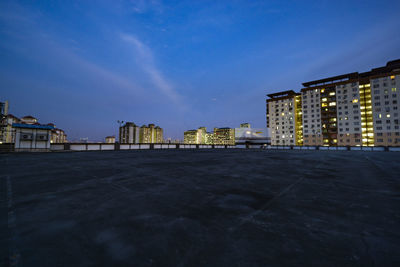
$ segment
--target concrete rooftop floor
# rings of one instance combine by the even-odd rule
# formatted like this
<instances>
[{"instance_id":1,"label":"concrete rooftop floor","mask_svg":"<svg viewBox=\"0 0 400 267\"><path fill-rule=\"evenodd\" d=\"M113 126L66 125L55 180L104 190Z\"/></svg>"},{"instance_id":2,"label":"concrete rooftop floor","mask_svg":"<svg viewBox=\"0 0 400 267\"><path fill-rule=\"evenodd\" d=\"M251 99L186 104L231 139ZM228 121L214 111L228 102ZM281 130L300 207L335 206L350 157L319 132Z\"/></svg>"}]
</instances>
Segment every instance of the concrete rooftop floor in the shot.
<instances>
[{"instance_id":1,"label":"concrete rooftop floor","mask_svg":"<svg viewBox=\"0 0 400 267\"><path fill-rule=\"evenodd\" d=\"M400 266L400 153L392 152L227 150L132 151L0 154L0 266L149 266L385 266Z\"/></svg>"}]
</instances>

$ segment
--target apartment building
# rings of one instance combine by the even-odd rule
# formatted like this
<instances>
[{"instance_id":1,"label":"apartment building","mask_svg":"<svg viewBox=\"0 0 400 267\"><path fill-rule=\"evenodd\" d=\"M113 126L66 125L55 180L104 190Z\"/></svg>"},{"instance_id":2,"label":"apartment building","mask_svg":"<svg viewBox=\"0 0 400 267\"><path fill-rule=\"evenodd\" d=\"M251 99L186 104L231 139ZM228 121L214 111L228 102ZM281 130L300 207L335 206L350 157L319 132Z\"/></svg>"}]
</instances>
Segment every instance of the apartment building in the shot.
<instances>
[{"instance_id":1,"label":"apartment building","mask_svg":"<svg viewBox=\"0 0 400 267\"><path fill-rule=\"evenodd\" d=\"M378 146L400 146L399 112L400 94L399 96L400 74L400 65L398 72L393 72L386 76L380 77L377 76L371 79L371 96L373 112L374 137L374 144Z\"/></svg>"},{"instance_id":2,"label":"apartment building","mask_svg":"<svg viewBox=\"0 0 400 267\"><path fill-rule=\"evenodd\" d=\"M206 131L206 127L200 127L196 130L189 130L184 132L184 144L205 144L212 145L210 144L223 145L235 145L235 129L231 128L214 128L214 133L209 133Z\"/></svg>"},{"instance_id":3,"label":"apartment building","mask_svg":"<svg viewBox=\"0 0 400 267\"><path fill-rule=\"evenodd\" d=\"M400 60L387 62L386 66L373 69L367 72L360 73L356 72L303 83L301 91L302 115L304 146L311 146L400 146L399 111L400 97L398 93L400 81ZM286 139L284 143L281 134L275 134L282 120L286 123L281 101L281 118L278 112L267 114L267 123L271 128L271 143L277 145L288 145ZM267 101L267 111L271 106L268 102L272 103L286 94L285 100L296 94L292 91L286 91L273 94ZM287 104L292 101L286 100Z\"/></svg>"},{"instance_id":4,"label":"apartment building","mask_svg":"<svg viewBox=\"0 0 400 267\"><path fill-rule=\"evenodd\" d=\"M235 145L235 130L234 128L230 128L224 127L226 128L214 128L214 144L219 145Z\"/></svg>"},{"instance_id":5,"label":"apartment building","mask_svg":"<svg viewBox=\"0 0 400 267\"><path fill-rule=\"evenodd\" d=\"M128 143L132 144L145 143L163 143L163 129L153 124L149 124L148 126L144 125L140 127L135 124L136 123L131 122L127 122L119 128L119 137L120 143Z\"/></svg>"},{"instance_id":6,"label":"apartment building","mask_svg":"<svg viewBox=\"0 0 400 267\"><path fill-rule=\"evenodd\" d=\"M119 128L119 142L122 143L136 144L139 143L139 128L135 123L131 122L126 122L125 125L124 125Z\"/></svg>"},{"instance_id":7,"label":"apartment building","mask_svg":"<svg viewBox=\"0 0 400 267\"><path fill-rule=\"evenodd\" d=\"M302 117L301 94L296 93L292 90L288 91L285 91L268 95L269 99L267 99L267 127L269 127L271 132L271 145L303 145Z\"/></svg>"}]
</instances>

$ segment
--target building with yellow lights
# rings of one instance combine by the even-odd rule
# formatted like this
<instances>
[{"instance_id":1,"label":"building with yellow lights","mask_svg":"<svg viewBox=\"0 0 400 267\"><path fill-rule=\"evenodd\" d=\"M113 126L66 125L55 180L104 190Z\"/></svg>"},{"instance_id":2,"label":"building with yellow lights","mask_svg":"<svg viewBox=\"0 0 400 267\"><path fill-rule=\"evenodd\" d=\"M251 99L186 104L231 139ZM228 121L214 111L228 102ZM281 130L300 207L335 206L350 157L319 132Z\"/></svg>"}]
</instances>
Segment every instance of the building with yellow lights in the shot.
<instances>
[{"instance_id":1,"label":"building with yellow lights","mask_svg":"<svg viewBox=\"0 0 400 267\"><path fill-rule=\"evenodd\" d=\"M267 99L267 127L270 128L271 136L271 145L303 145L302 118L301 93L296 93L292 90L288 91L285 91L268 95L269 99Z\"/></svg>"},{"instance_id":2,"label":"building with yellow lights","mask_svg":"<svg viewBox=\"0 0 400 267\"><path fill-rule=\"evenodd\" d=\"M206 131L206 127L201 127L196 130L189 130L184 132L184 144L191 144L224 145L235 145L235 129L231 128L214 128L214 133L209 133Z\"/></svg>"},{"instance_id":3,"label":"building with yellow lights","mask_svg":"<svg viewBox=\"0 0 400 267\"><path fill-rule=\"evenodd\" d=\"M149 124L148 126L144 125L140 127L135 124L136 123L131 122L127 122L119 128L119 137L120 143L128 143L132 144L145 143L163 143L163 129L153 124Z\"/></svg>"},{"instance_id":4,"label":"building with yellow lights","mask_svg":"<svg viewBox=\"0 0 400 267\"><path fill-rule=\"evenodd\" d=\"M367 72L361 73L356 72L332 77L303 83L301 91L302 129L303 145L308 146L400 146L399 111L400 96L398 90L400 83L400 60L387 62L386 66L373 69ZM267 100L267 123L271 129L271 144L276 145L288 145L287 133L283 134L283 130L287 131L288 118L289 114L286 108L297 94L292 91L285 91L280 93L270 94Z\"/></svg>"}]
</instances>

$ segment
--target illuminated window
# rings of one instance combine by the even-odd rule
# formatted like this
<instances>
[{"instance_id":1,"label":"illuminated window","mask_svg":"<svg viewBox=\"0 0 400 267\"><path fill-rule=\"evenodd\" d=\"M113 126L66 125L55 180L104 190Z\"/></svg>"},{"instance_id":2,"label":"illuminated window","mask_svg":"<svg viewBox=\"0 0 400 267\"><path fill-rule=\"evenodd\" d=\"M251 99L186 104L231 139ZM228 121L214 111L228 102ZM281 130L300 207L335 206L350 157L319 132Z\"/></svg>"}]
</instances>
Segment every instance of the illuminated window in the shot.
<instances>
[{"instance_id":1,"label":"illuminated window","mask_svg":"<svg viewBox=\"0 0 400 267\"><path fill-rule=\"evenodd\" d=\"M325 89L321 89L321 93L324 93Z\"/></svg>"},{"instance_id":2,"label":"illuminated window","mask_svg":"<svg viewBox=\"0 0 400 267\"><path fill-rule=\"evenodd\" d=\"M284 116L284 113L282 112L281 116Z\"/></svg>"},{"instance_id":3,"label":"illuminated window","mask_svg":"<svg viewBox=\"0 0 400 267\"><path fill-rule=\"evenodd\" d=\"M331 96L335 95L335 92L330 92L329 95Z\"/></svg>"},{"instance_id":4,"label":"illuminated window","mask_svg":"<svg viewBox=\"0 0 400 267\"><path fill-rule=\"evenodd\" d=\"M322 100L321 98L322 102L326 102L327 100L327 98L322 98Z\"/></svg>"},{"instance_id":5,"label":"illuminated window","mask_svg":"<svg viewBox=\"0 0 400 267\"><path fill-rule=\"evenodd\" d=\"M391 78L392 81L393 79L394 81L395 77L393 74L390 78Z\"/></svg>"},{"instance_id":6,"label":"illuminated window","mask_svg":"<svg viewBox=\"0 0 400 267\"><path fill-rule=\"evenodd\" d=\"M379 114L379 118L383 117L381 116L383 115Z\"/></svg>"},{"instance_id":7,"label":"illuminated window","mask_svg":"<svg viewBox=\"0 0 400 267\"><path fill-rule=\"evenodd\" d=\"M352 101L353 103L357 103L358 101L358 99L353 99Z\"/></svg>"},{"instance_id":8,"label":"illuminated window","mask_svg":"<svg viewBox=\"0 0 400 267\"><path fill-rule=\"evenodd\" d=\"M336 102L332 102L328 104L330 105L328 106L336 106Z\"/></svg>"},{"instance_id":9,"label":"illuminated window","mask_svg":"<svg viewBox=\"0 0 400 267\"><path fill-rule=\"evenodd\" d=\"M392 88L392 92L396 92L397 89L396 88Z\"/></svg>"},{"instance_id":10,"label":"illuminated window","mask_svg":"<svg viewBox=\"0 0 400 267\"><path fill-rule=\"evenodd\" d=\"M389 118L390 118L390 114L387 114L386 117Z\"/></svg>"},{"instance_id":11,"label":"illuminated window","mask_svg":"<svg viewBox=\"0 0 400 267\"><path fill-rule=\"evenodd\" d=\"M323 107L327 107L327 103L322 103L321 106Z\"/></svg>"}]
</instances>

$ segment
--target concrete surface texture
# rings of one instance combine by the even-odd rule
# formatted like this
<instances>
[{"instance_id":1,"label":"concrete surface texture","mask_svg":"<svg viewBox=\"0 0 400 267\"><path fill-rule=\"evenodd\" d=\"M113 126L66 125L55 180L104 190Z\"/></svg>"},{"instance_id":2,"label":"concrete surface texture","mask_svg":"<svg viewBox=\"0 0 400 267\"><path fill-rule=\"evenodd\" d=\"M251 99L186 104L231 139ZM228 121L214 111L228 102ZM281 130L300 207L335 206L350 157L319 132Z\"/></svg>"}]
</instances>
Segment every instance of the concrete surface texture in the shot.
<instances>
[{"instance_id":1,"label":"concrete surface texture","mask_svg":"<svg viewBox=\"0 0 400 267\"><path fill-rule=\"evenodd\" d=\"M1 173L0 266L243 266L400 266L400 153L385 152L317 151L269 151L231 150L182 151L132 151L0 154Z\"/></svg>"}]
</instances>

